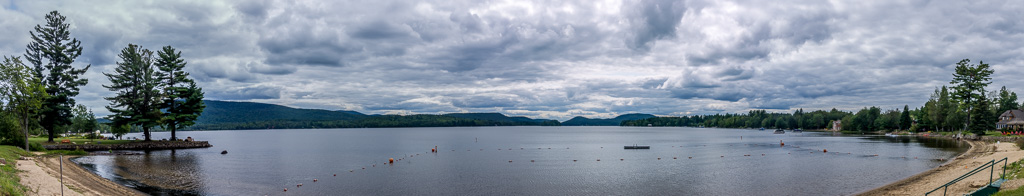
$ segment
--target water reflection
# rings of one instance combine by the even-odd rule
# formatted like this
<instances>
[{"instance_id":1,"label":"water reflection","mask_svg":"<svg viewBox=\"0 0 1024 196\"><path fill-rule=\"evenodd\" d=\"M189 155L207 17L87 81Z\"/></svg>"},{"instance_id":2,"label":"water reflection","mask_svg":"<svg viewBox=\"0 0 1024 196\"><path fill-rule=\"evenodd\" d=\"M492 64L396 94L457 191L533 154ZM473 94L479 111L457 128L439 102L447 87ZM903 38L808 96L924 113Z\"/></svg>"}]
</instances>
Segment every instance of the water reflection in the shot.
<instances>
[{"instance_id":1,"label":"water reflection","mask_svg":"<svg viewBox=\"0 0 1024 196\"><path fill-rule=\"evenodd\" d=\"M193 153L185 151L171 150L167 151L145 151L139 155L100 156L82 157L74 161L103 177L153 195L200 195L197 191L204 189L203 173L199 166L199 157Z\"/></svg>"}]
</instances>

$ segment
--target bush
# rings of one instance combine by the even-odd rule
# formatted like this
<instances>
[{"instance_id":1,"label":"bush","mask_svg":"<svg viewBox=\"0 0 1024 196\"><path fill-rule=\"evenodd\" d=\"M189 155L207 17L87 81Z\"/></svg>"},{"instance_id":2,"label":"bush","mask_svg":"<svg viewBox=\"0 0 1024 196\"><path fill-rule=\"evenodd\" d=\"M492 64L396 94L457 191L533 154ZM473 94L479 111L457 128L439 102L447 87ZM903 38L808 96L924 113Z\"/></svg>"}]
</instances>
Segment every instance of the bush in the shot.
<instances>
[{"instance_id":1,"label":"bush","mask_svg":"<svg viewBox=\"0 0 1024 196\"><path fill-rule=\"evenodd\" d=\"M94 133L88 133L90 134L86 134L85 137L87 139L100 139L101 137L102 136Z\"/></svg>"},{"instance_id":2,"label":"bush","mask_svg":"<svg viewBox=\"0 0 1024 196\"><path fill-rule=\"evenodd\" d=\"M41 144L32 142L34 143L30 143L30 147L31 151L44 151L46 150Z\"/></svg>"}]
</instances>

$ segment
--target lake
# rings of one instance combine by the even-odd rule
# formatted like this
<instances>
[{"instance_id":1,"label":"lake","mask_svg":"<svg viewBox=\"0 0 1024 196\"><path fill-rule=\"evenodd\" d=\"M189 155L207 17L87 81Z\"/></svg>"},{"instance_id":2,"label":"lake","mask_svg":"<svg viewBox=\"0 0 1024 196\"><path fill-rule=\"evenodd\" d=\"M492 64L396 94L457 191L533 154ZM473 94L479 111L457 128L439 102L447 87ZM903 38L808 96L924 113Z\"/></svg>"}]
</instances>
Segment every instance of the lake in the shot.
<instances>
[{"instance_id":1,"label":"lake","mask_svg":"<svg viewBox=\"0 0 1024 196\"><path fill-rule=\"evenodd\" d=\"M189 137L210 142L214 148L150 151L139 155L81 157L73 160L101 176L154 195L848 195L876 187L934 168L968 149L968 144L942 139L907 137L833 135L821 132L773 134L771 130L668 127L445 127L441 128L386 128L204 131L178 132L179 137ZM650 145L649 150L624 150L623 145ZM154 133L154 139L169 138L170 132ZM395 164L386 164L389 158L395 158ZM143 137L138 132L128 137ZM438 146L438 153L429 152Z\"/></svg>"}]
</instances>

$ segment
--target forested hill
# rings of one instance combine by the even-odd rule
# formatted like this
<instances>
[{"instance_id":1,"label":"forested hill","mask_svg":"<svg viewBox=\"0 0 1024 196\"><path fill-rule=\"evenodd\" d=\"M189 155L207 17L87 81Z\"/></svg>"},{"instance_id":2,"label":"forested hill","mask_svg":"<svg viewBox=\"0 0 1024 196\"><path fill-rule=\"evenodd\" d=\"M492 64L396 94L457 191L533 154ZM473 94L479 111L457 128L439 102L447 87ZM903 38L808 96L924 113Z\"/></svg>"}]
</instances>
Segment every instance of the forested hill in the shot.
<instances>
[{"instance_id":1,"label":"forested hill","mask_svg":"<svg viewBox=\"0 0 1024 196\"><path fill-rule=\"evenodd\" d=\"M464 126L558 126L559 122L555 120L537 119L532 119L524 117L509 117L499 113L457 113L441 115L431 115L427 114L415 115L367 115L354 111L336 111L313 109L301 109L271 104L247 102L233 102L227 101L205 100L206 108L202 115L191 129L196 130L266 129L313 128L353 128L376 127L441 127Z\"/></svg>"},{"instance_id":2,"label":"forested hill","mask_svg":"<svg viewBox=\"0 0 1024 196\"><path fill-rule=\"evenodd\" d=\"M578 116L571 119L567 121L561 123L562 126L619 126L622 121L631 120L637 120L657 117L650 114L643 114L635 113L633 114L627 114L621 115L611 119L591 119L584 117Z\"/></svg>"},{"instance_id":3,"label":"forested hill","mask_svg":"<svg viewBox=\"0 0 1024 196\"><path fill-rule=\"evenodd\" d=\"M314 109L299 109L279 105L249 102L237 102L208 100L204 100L206 107L201 115L196 122L198 124L209 124L232 123L262 121L320 121L343 120L356 120L369 117L364 114L352 111L334 111Z\"/></svg>"}]
</instances>

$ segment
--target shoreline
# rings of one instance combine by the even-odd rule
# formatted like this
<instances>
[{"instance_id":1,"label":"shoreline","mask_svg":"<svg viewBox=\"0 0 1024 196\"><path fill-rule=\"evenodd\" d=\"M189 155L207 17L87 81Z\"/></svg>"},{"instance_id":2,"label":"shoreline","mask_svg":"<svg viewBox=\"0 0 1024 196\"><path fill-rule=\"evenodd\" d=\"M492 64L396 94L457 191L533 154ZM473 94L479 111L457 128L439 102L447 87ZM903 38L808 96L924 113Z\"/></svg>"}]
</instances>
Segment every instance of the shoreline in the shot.
<instances>
[{"instance_id":1,"label":"shoreline","mask_svg":"<svg viewBox=\"0 0 1024 196\"><path fill-rule=\"evenodd\" d=\"M1003 142L999 143L973 140L963 140L972 146L967 151L939 166L888 184L854 194L855 195L922 195L972 170L989 161L1006 157L1008 162L1018 161L1024 158L1024 151L1011 142ZM961 181L949 187L949 194L964 194L972 192L982 186L987 185L989 176L977 174ZM1024 180L1009 180L1002 186L1001 190L1016 189ZM997 166L994 172L999 173L1003 170Z\"/></svg>"},{"instance_id":2,"label":"shoreline","mask_svg":"<svg viewBox=\"0 0 1024 196\"><path fill-rule=\"evenodd\" d=\"M19 174L22 176L21 184L30 187L30 193L37 195L46 195L59 194L64 188L64 194L71 195L147 195L139 191L116 183L89 171L70 160L79 156L63 156L63 176L64 186L60 185L61 166L60 159L55 156L37 156L29 160L19 160L18 164L23 167L18 169L24 171Z\"/></svg>"}]
</instances>

